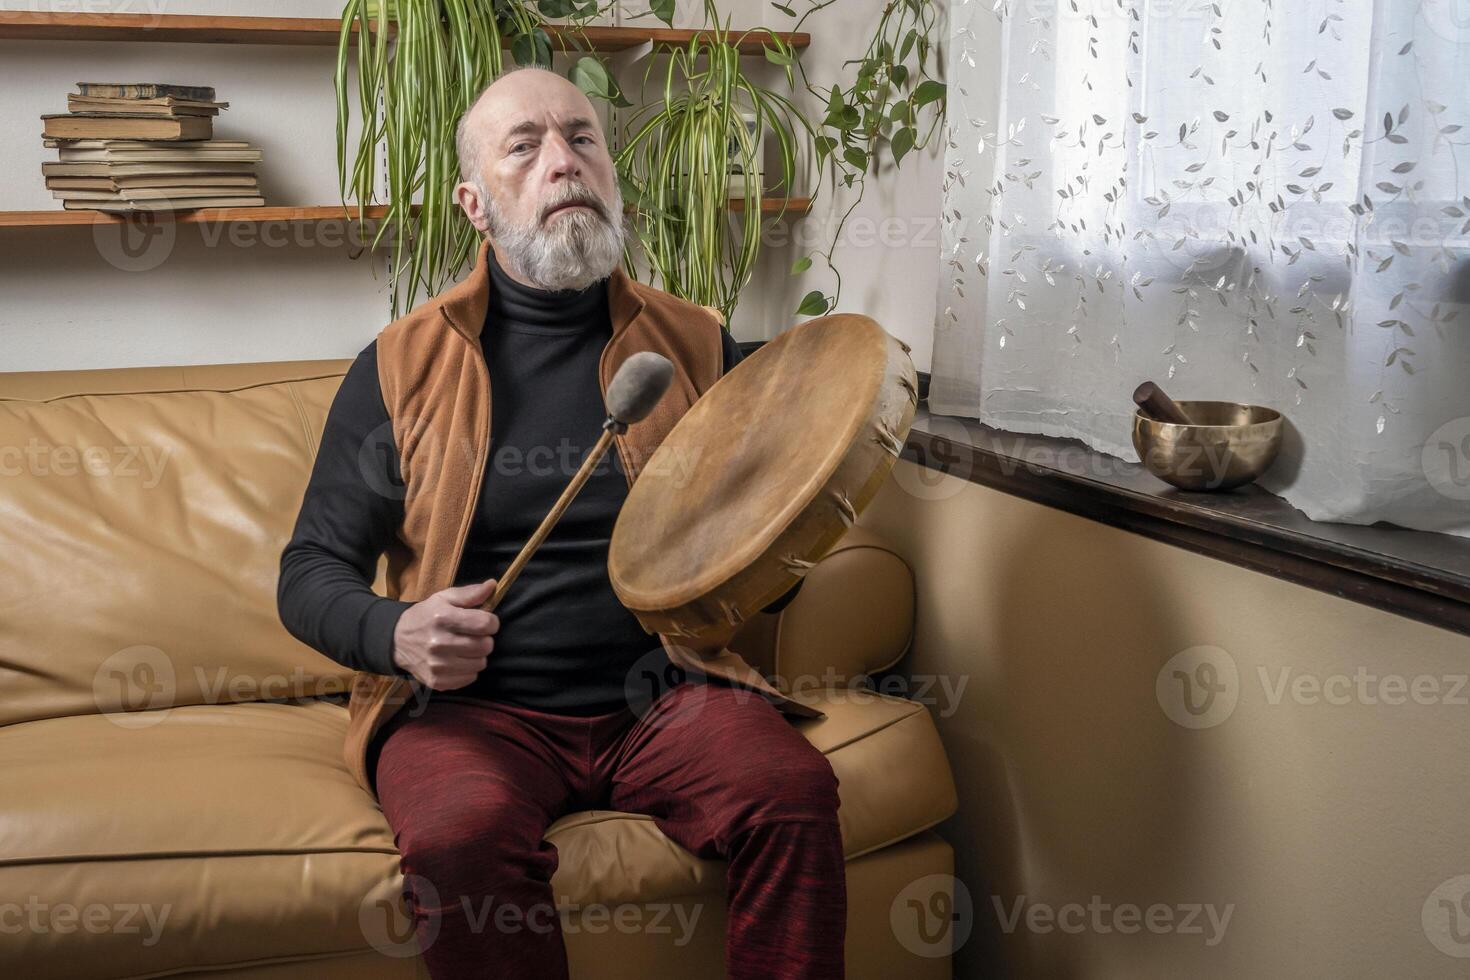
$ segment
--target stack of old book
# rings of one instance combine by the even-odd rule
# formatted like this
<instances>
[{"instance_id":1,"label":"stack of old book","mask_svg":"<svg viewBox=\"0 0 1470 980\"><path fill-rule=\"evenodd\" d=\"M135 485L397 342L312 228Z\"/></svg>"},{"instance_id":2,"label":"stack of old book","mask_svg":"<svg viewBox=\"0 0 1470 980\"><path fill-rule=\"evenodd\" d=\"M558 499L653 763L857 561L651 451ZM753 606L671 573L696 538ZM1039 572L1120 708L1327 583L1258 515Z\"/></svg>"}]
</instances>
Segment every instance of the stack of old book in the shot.
<instances>
[{"instance_id":1,"label":"stack of old book","mask_svg":"<svg viewBox=\"0 0 1470 980\"><path fill-rule=\"evenodd\" d=\"M91 209L109 211L153 211L216 207L264 206L255 170L262 152L245 141L213 139L213 118L229 103L216 101L214 88L151 83L80 83L68 97L68 113L44 114L44 146L57 148L59 160L42 162L45 184L66 209Z\"/></svg>"}]
</instances>

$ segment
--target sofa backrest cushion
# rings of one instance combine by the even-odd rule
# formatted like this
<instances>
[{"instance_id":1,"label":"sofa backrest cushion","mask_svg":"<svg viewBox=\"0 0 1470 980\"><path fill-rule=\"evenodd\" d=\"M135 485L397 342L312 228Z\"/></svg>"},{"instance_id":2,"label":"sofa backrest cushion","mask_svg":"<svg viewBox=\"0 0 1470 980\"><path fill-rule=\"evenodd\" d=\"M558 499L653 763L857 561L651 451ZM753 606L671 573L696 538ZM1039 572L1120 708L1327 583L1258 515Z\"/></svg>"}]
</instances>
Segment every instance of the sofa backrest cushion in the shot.
<instances>
[{"instance_id":1,"label":"sofa backrest cushion","mask_svg":"<svg viewBox=\"0 0 1470 980\"><path fill-rule=\"evenodd\" d=\"M799 593L780 612L750 617L730 644L733 649L787 692L796 693L827 688L861 688L868 677L893 668L909 650L915 627L915 582L913 570L881 534L855 524L804 577Z\"/></svg>"},{"instance_id":2,"label":"sofa backrest cushion","mask_svg":"<svg viewBox=\"0 0 1470 980\"><path fill-rule=\"evenodd\" d=\"M327 412L348 360L0 375L0 603L0 725L76 714L113 713L120 724L149 724L161 709L190 704L284 699L347 690L352 673L290 637L278 619L275 598L279 556L292 530Z\"/></svg>"}]
</instances>

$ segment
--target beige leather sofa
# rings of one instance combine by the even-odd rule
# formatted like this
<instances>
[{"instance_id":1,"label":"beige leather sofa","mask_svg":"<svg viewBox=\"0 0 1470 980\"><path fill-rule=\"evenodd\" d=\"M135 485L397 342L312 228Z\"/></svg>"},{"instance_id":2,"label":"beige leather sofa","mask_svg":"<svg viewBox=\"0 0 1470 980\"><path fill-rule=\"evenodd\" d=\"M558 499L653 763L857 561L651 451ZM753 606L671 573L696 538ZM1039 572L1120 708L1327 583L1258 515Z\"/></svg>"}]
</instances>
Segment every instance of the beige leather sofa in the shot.
<instances>
[{"instance_id":1,"label":"beige leather sofa","mask_svg":"<svg viewBox=\"0 0 1470 980\"><path fill-rule=\"evenodd\" d=\"M378 807L350 780L341 760L348 672L288 636L276 617L277 559L292 527L323 421L347 360L265 364L0 375L0 774L0 976L18 978L191 976L353 978L422 976L424 971L405 933L394 839ZM850 977L919 980L949 976L950 960L927 942L916 913L942 906L952 849L930 829L957 806L951 772L926 708L906 700L810 687L805 692L829 714L800 728L830 758L840 779L850 910L846 953ZM724 868L679 849L642 816L584 811L560 819L547 833L562 855L555 883L575 977L720 977ZM754 621L735 645L771 673L830 681L891 667L907 648L913 615L911 571L880 542L855 528L782 614Z\"/></svg>"}]
</instances>

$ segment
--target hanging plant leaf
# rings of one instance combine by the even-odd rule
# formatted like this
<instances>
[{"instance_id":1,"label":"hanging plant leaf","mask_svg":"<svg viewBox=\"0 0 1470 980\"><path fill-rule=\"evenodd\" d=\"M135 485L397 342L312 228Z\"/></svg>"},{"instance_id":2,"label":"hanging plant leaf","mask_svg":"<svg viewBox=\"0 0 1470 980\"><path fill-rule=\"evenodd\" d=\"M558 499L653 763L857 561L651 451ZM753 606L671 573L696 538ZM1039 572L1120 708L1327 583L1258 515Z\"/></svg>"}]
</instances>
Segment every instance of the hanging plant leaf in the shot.
<instances>
[{"instance_id":1,"label":"hanging plant leaf","mask_svg":"<svg viewBox=\"0 0 1470 980\"><path fill-rule=\"evenodd\" d=\"M551 18L565 18L571 16L576 10L573 0L538 0L537 8L544 17Z\"/></svg>"},{"instance_id":2,"label":"hanging plant leaf","mask_svg":"<svg viewBox=\"0 0 1470 980\"><path fill-rule=\"evenodd\" d=\"M605 67L598 59L592 56L584 56L578 60L574 66L570 77L580 90L590 98L609 99L611 81Z\"/></svg>"},{"instance_id":3,"label":"hanging plant leaf","mask_svg":"<svg viewBox=\"0 0 1470 980\"><path fill-rule=\"evenodd\" d=\"M916 107L921 107L931 102L937 101L945 96L946 87L944 83L931 79L927 79L920 83L914 93L914 102Z\"/></svg>"},{"instance_id":4,"label":"hanging plant leaf","mask_svg":"<svg viewBox=\"0 0 1470 980\"><path fill-rule=\"evenodd\" d=\"M790 275L797 275L805 271L811 267L812 261L811 256L803 256L794 262L790 271Z\"/></svg>"},{"instance_id":5,"label":"hanging plant leaf","mask_svg":"<svg viewBox=\"0 0 1470 980\"><path fill-rule=\"evenodd\" d=\"M905 36L900 48L897 61L904 61L913 47L917 39L918 33L916 29L911 28Z\"/></svg>"},{"instance_id":6,"label":"hanging plant leaf","mask_svg":"<svg viewBox=\"0 0 1470 980\"><path fill-rule=\"evenodd\" d=\"M866 169L868 158L867 153L860 148L855 146L851 146L846 148L843 155L845 160L855 168L862 170Z\"/></svg>"},{"instance_id":7,"label":"hanging plant leaf","mask_svg":"<svg viewBox=\"0 0 1470 980\"><path fill-rule=\"evenodd\" d=\"M610 76L601 60L594 56L583 56L573 67L570 78L589 99L601 99L620 107L627 107L632 105L623 95L615 80Z\"/></svg>"},{"instance_id":8,"label":"hanging plant leaf","mask_svg":"<svg viewBox=\"0 0 1470 980\"><path fill-rule=\"evenodd\" d=\"M768 45L763 47L766 60L772 63L783 66L788 66L792 65L794 60L790 54Z\"/></svg>"},{"instance_id":9,"label":"hanging plant leaf","mask_svg":"<svg viewBox=\"0 0 1470 980\"><path fill-rule=\"evenodd\" d=\"M650 9L658 19L664 22L668 26L672 27L672 20L675 10L675 0L651 0L650 5Z\"/></svg>"},{"instance_id":10,"label":"hanging plant leaf","mask_svg":"<svg viewBox=\"0 0 1470 980\"><path fill-rule=\"evenodd\" d=\"M548 68L552 66L552 49L550 36L544 28L538 26L533 30L532 35L534 42L534 47L537 63Z\"/></svg>"},{"instance_id":11,"label":"hanging plant leaf","mask_svg":"<svg viewBox=\"0 0 1470 980\"><path fill-rule=\"evenodd\" d=\"M793 18L797 16L794 10L788 6L778 3L773 2L771 5L779 11Z\"/></svg>"},{"instance_id":12,"label":"hanging plant leaf","mask_svg":"<svg viewBox=\"0 0 1470 980\"><path fill-rule=\"evenodd\" d=\"M828 299L818 290L812 290L804 296L796 311L797 315L810 316L824 314L828 308Z\"/></svg>"},{"instance_id":13,"label":"hanging plant leaf","mask_svg":"<svg viewBox=\"0 0 1470 980\"><path fill-rule=\"evenodd\" d=\"M915 141L916 135L914 130L908 127L904 127L897 132L892 139L891 145L894 156L895 165L899 165L904 155L912 149Z\"/></svg>"},{"instance_id":14,"label":"hanging plant leaf","mask_svg":"<svg viewBox=\"0 0 1470 980\"><path fill-rule=\"evenodd\" d=\"M511 43L511 53L517 65L524 65L533 63L535 59L535 44L530 35L521 34L514 37Z\"/></svg>"}]
</instances>

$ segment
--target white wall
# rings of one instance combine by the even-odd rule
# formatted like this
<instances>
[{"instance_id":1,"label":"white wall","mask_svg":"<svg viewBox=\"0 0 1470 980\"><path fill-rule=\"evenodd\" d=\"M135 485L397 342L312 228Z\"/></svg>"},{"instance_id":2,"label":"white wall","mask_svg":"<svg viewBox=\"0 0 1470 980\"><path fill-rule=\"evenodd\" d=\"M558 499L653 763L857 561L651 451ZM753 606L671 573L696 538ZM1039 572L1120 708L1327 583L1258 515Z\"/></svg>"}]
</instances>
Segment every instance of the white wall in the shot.
<instances>
[{"instance_id":1,"label":"white wall","mask_svg":"<svg viewBox=\"0 0 1470 980\"><path fill-rule=\"evenodd\" d=\"M351 258L340 226L239 225L224 240L190 225L164 226L174 240L150 244L141 263L122 257L117 233L83 227L0 229L0 371L39 370L345 357L355 354L391 317L384 255ZM12 135L0 149L0 210L58 210L43 183L39 165L56 154L40 145L40 114L66 111L66 94L78 80L157 80L212 85L231 106L216 119L216 137L248 140L265 150L259 171L267 204L331 204L337 201L332 74L336 49L314 47L0 41L8 90L0 103L0 128ZM844 284L839 310L866 312L912 346L917 366L927 370L936 293L940 157L935 146L910 156L895 177L890 167L870 182L867 199L851 217L835 256ZM740 340L767 339L797 320L791 312L808 289L832 290L833 281L819 258L803 277L786 276L808 235L822 248L850 199L827 188L813 214L772 231L760 267L731 323ZM814 80L841 78L841 61L859 54L876 20L879 0L847 0L809 21L815 39L803 58ZM337 17L340 0L187 0L50 4L57 10ZM722 7L736 25L788 26L789 20L762 2L733 0ZM702 15L692 0L680 0L679 26L697 26ZM5 10L46 8L45 0L0 0L0 17ZM746 64L770 83L777 79L774 67L752 58ZM631 85L642 65L623 58L625 84Z\"/></svg>"}]
</instances>

